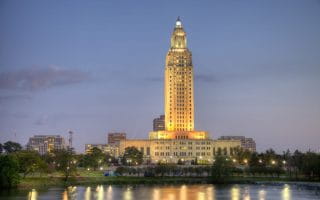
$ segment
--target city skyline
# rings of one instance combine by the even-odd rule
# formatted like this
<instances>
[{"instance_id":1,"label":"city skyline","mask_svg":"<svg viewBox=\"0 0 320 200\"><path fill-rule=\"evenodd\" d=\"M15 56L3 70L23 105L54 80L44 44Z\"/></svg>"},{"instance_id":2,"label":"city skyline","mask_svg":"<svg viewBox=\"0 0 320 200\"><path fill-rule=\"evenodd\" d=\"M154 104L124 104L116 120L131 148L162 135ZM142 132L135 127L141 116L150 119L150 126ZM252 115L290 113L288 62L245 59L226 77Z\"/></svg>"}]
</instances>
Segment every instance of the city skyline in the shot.
<instances>
[{"instance_id":1,"label":"city skyline","mask_svg":"<svg viewBox=\"0 0 320 200\"><path fill-rule=\"evenodd\" d=\"M164 58L170 43L169 39L175 19L180 15L188 36L188 45L192 48L195 79L195 119L196 129L208 130L209 134L216 139L223 135L241 135L252 138L257 142L258 152L272 147L278 151L289 149L319 150L320 130L320 96L319 92L320 62L320 29L317 25L320 14L320 1L288 1L259 4L254 2L230 3L215 2L207 6L200 3L186 3L182 9L178 3L166 3L156 6L146 3L142 5L101 2L78 4L51 2L31 1L27 3L15 1L2 1L0 5L0 24L3 28L0 32L0 87L0 143L11 140L26 144L29 137L38 134L60 134L67 138L69 129L74 131L74 145L77 151L83 152L85 143L95 143L106 138L107 132L126 132L129 138L147 138L154 118L164 113L163 97L163 82ZM206 14L202 14L201 9L207 10ZM194 8L198 12L191 12Z\"/></svg>"}]
</instances>

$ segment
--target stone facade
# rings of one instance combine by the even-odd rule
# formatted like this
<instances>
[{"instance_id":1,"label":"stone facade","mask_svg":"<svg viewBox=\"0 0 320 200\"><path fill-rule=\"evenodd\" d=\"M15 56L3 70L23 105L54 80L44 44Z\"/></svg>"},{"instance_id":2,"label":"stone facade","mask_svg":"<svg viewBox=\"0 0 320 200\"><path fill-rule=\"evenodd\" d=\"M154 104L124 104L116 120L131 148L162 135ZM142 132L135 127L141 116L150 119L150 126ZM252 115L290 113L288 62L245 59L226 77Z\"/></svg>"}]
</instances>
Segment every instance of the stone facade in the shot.
<instances>
[{"instance_id":1,"label":"stone facade","mask_svg":"<svg viewBox=\"0 0 320 200\"><path fill-rule=\"evenodd\" d=\"M143 140L120 140L119 152L121 156L125 153L125 148L134 146L143 153L144 160L153 163L177 163L179 160L188 163L197 160L198 163L212 163L215 156L219 155L223 155L232 156L235 149L240 147L241 143L239 140L228 140L224 141L220 140L202 139L204 140L180 139L176 139L154 140L147 139Z\"/></svg>"}]
</instances>

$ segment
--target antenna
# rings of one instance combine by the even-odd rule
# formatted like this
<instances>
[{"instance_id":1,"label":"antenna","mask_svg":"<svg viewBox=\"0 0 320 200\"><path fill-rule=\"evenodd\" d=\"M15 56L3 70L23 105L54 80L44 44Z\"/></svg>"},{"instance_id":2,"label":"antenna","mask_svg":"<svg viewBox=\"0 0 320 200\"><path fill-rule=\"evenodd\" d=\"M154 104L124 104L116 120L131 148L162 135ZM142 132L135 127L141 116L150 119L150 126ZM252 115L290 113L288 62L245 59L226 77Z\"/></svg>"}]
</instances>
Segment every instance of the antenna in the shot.
<instances>
[{"instance_id":1,"label":"antenna","mask_svg":"<svg viewBox=\"0 0 320 200\"><path fill-rule=\"evenodd\" d=\"M70 129L68 133L69 133L69 149L72 149L72 143L73 137L73 133Z\"/></svg>"}]
</instances>

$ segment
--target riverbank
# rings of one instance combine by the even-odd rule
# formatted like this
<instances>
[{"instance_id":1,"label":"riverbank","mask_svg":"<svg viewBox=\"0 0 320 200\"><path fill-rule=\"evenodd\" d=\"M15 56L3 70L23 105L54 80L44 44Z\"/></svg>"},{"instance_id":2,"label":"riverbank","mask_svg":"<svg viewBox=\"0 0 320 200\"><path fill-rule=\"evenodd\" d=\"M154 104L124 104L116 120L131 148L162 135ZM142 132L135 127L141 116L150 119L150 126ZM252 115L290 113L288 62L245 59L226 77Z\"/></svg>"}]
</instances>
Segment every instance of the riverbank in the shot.
<instances>
[{"instance_id":1,"label":"riverbank","mask_svg":"<svg viewBox=\"0 0 320 200\"><path fill-rule=\"evenodd\" d=\"M286 178L257 177L231 177L219 180L213 180L209 177L143 177L125 176L115 177L93 176L89 177L71 177L66 183L62 177L29 177L22 179L17 188L22 189L40 188L47 187L58 186L62 187L72 185L108 185L112 184L117 185L134 185L141 184L145 185L162 184L227 184L278 184L293 183L297 183L305 185L312 185L320 188L320 182L311 182L304 180L297 180Z\"/></svg>"}]
</instances>

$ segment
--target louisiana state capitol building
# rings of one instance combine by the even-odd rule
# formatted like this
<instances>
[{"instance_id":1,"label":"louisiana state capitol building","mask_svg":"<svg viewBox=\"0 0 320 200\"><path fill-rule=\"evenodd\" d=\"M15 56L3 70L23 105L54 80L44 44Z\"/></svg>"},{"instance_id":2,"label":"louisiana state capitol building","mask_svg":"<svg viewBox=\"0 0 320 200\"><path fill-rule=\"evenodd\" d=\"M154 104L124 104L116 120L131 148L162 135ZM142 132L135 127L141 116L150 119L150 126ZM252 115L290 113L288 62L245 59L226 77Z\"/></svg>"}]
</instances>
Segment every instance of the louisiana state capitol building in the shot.
<instances>
[{"instance_id":1,"label":"louisiana state capitol building","mask_svg":"<svg viewBox=\"0 0 320 200\"><path fill-rule=\"evenodd\" d=\"M175 23L171 38L169 51L166 56L164 74L164 100L165 126L164 130L153 131L149 133L149 139L128 139L120 141L120 155L123 154L126 147L133 146L137 147L143 154L145 159L155 163L161 162L170 163L184 162L188 163L197 160L198 163L212 163L215 155L232 155L235 148L240 147L240 140L214 140L210 138L208 132L195 130L194 121L194 113L195 109L194 102L194 74L192 58L192 54L187 45L187 36L181 21L178 17Z\"/></svg>"}]
</instances>

